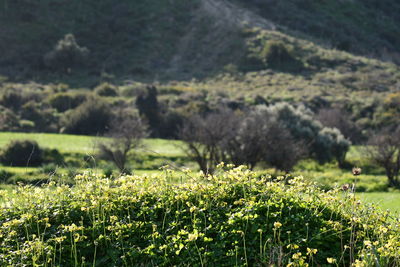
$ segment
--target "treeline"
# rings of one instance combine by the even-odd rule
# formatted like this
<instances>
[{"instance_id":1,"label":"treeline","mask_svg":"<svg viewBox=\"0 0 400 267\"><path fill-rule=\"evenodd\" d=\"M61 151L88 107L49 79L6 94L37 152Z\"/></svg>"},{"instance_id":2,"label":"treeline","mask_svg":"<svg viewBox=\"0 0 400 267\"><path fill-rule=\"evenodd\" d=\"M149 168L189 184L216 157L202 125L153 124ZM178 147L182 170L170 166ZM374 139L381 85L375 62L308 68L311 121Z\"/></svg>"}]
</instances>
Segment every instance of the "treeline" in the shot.
<instances>
[{"instance_id":1,"label":"treeline","mask_svg":"<svg viewBox=\"0 0 400 267\"><path fill-rule=\"evenodd\" d=\"M0 130L3 131L64 133L90 135L100 135L108 131L112 122L122 120L126 114L137 113L148 123L151 137L170 138L179 138L178 130L182 125L184 120L194 114L205 116L224 107L237 111L242 111L261 104L270 106L282 101L278 99L266 99L260 96L252 98L232 98L220 93L203 91L197 91L171 86L162 86L158 88L141 84L133 84L129 86L119 87L106 82L95 86L91 89L72 89L65 85L61 84L40 85L35 83L23 84L0 82ZM316 97L304 103L291 103L296 106L304 104L312 118L319 121L325 126L339 129L344 136L356 144L360 144L377 129L389 127L394 129L400 122L400 92L388 94L385 99L381 99L363 101L356 99L352 102L346 102L333 103L321 97Z\"/></svg>"},{"instance_id":2,"label":"treeline","mask_svg":"<svg viewBox=\"0 0 400 267\"><path fill-rule=\"evenodd\" d=\"M198 163L201 170L205 173L212 173L219 162L228 162L237 166L246 165L253 169L257 163L264 163L281 170L290 171L299 160L305 158L313 158L322 164L336 159L340 167L344 166L346 154L350 146L351 142L344 137L337 128L325 127L312 117L312 113L303 106L294 107L286 103L279 103L271 106L259 105L244 111L236 111L226 108L210 114L204 117L195 115L186 120L180 132L180 137L186 144L186 152L188 156Z\"/></svg>"}]
</instances>

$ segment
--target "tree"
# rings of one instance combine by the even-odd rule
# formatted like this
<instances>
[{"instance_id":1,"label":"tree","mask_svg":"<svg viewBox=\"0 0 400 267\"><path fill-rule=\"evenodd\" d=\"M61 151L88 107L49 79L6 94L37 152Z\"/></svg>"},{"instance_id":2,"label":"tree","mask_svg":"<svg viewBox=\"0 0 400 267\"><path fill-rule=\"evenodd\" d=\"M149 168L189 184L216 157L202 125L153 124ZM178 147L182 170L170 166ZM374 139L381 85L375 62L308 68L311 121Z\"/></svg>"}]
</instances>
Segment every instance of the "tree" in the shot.
<instances>
[{"instance_id":1,"label":"tree","mask_svg":"<svg viewBox=\"0 0 400 267\"><path fill-rule=\"evenodd\" d=\"M368 143L367 152L371 160L377 164L385 169L386 175L388 179L389 186L399 188L400 186L400 179L399 175L400 169L400 126L394 131L390 131L388 128L375 135L370 139Z\"/></svg>"},{"instance_id":2,"label":"tree","mask_svg":"<svg viewBox=\"0 0 400 267\"><path fill-rule=\"evenodd\" d=\"M268 126L268 130L266 134L267 137L265 146L263 156L264 161L270 165L280 170L287 172L291 171L296 164L303 158L307 155L308 149L306 145L301 141L295 140L288 130L284 126L278 122L273 122Z\"/></svg>"},{"instance_id":3,"label":"tree","mask_svg":"<svg viewBox=\"0 0 400 267\"><path fill-rule=\"evenodd\" d=\"M222 143L222 148L231 162L237 166L242 165L246 165L251 169L253 169L257 163L263 159L264 150L266 133L265 124L266 118L254 113L248 113L233 117L227 122L230 122L230 133L227 140Z\"/></svg>"},{"instance_id":4,"label":"tree","mask_svg":"<svg viewBox=\"0 0 400 267\"><path fill-rule=\"evenodd\" d=\"M155 137L158 136L158 128L160 125L160 110L158 101L157 96L158 94L157 89L154 85L146 87L146 92L142 92L136 99L136 105L138 109L141 116L145 117L149 126L151 131L151 135Z\"/></svg>"},{"instance_id":5,"label":"tree","mask_svg":"<svg viewBox=\"0 0 400 267\"><path fill-rule=\"evenodd\" d=\"M184 150L188 157L197 162L201 170L206 174L211 174L215 171L215 166L220 163L226 161L227 157L222 149L222 143L230 139L229 137L232 133L230 120L232 119L230 111L225 110L213 113L203 117L195 115L187 119L180 131L180 137L185 143Z\"/></svg>"},{"instance_id":6,"label":"tree","mask_svg":"<svg viewBox=\"0 0 400 267\"><path fill-rule=\"evenodd\" d=\"M52 51L46 54L43 59L46 66L60 69L67 72L71 68L78 65L83 64L87 57L89 53L89 51L86 47L82 47L77 44L74 34L66 34L63 39L59 40L57 44Z\"/></svg>"},{"instance_id":7,"label":"tree","mask_svg":"<svg viewBox=\"0 0 400 267\"><path fill-rule=\"evenodd\" d=\"M109 140L100 142L98 144L99 153L99 157L106 160L112 161L121 172L126 172L126 165L128 158L128 154L134 149L138 148L141 144L143 138L147 136L147 127L138 116L130 116L123 118L117 119L112 123L109 131L106 136L109 137Z\"/></svg>"},{"instance_id":8,"label":"tree","mask_svg":"<svg viewBox=\"0 0 400 267\"><path fill-rule=\"evenodd\" d=\"M247 112L238 113L228 109L224 109L204 117L196 116L190 118L184 125L181 132L181 139L186 143L185 150L187 155L199 164L200 169L205 173L213 173L215 166L221 162L232 163L237 166L244 165L254 168L257 163L263 161L276 168L286 171L290 171L299 160L307 154L306 146L300 141L296 141L288 130L280 123L273 118L268 116L265 109L258 109Z\"/></svg>"},{"instance_id":9,"label":"tree","mask_svg":"<svg viewBox=\"0 0 400 267\"><path fill-rule=\"evenodd\" d=\"M316 115L316 119L322 124L326 127L332 128L336 128L347 138L353 143L360 143L362 137L361 130L357 127L355 123L350 120L350 114L342 109L336 108L324 108L320 109Z\"/></svg>"},{"instance_id":10,"label":"tree","mask_svg":"<svg viewBox=\"0 0 400 267\"><path fill-rule=\"evenodd\" d=\"M334 128L323 127L321 123L313 118L313 113L309 110L302 106L294 107L286 103L279 103L272 106L264 107L267 116L274 117L279 122L288 130L296 141L302 142L309 147L310 156L314 157L320 163L330 162L334 158L336 158L340 166L343 164L345 156L351 144L340 132L340 131Z\"/></svg>"}]
</instances>

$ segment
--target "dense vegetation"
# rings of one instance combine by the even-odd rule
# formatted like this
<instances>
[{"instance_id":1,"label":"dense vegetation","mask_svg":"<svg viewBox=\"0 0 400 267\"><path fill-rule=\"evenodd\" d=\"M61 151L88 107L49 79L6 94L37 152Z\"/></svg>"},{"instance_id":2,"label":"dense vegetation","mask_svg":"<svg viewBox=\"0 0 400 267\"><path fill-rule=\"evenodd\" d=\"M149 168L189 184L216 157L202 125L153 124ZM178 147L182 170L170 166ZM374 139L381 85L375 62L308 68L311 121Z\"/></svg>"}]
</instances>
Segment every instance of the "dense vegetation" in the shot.
<instances>
[{"instance_id":1,"label":"dense vegetation","mask_svg":"<svg viewBox=\"0 0 400 267\"><path fill-rule=\"evenodd\" d=\"M164 265L202 265L217 264L223 266L243 266L259 264L287 264L294 266L337 264L347 265L354 260L357 266L370 266L376 262L383 266L393 266L399 264L398 223L393 224L387 214L376 212L374 208L360 205L353 194L341 189L325 192L299 178L288 179L284 177L274 180L267 176L258 177L253 173L241 168L224 171L220 170L216 176L204 177L196 174L186 173L190 178L188 183L174 184L168 181L172 173L167 169L165 175L150 177L125 176L112 180L88 174L76 176L76 187L48 185L42 188L26 187L19 188L9 196L3 196L4 203L0 213L0 241L1 245L0 260L2 265L92 266L101 265L135 266L139 264Z\"/></svg>"},{"instance_id":2,"label":"dense vegetation","mask_svg":"<svg viewBox=\"0 0 400 267\"><path fill-rule=\"evenodd\" d=\"M340 266L400 266L400 243L399 222L392 214L378 212L374 207L361 205L354 192L396 192L400 187L400 6L397 0L320 1L316 0L119 0L80 0L2 0L0 6L0 136L0 266L146 266L216 265L235 266L323 266L329 264ZM353 166L362 166L362 176L351 176ZM170 171L165 164L172 166L177 171Z\"/></svg>"},{"instance_id":3,"label":"dense vegetation","mask_svg":"<svg viewBox=\"0 0 400 267\"><path fill-rule=\"evenodd\" d=\"M0 48L6 52L0 60L0 126L3 131L36 131L90 134L104 133L113 117L106 117L116 107L137 105L141 115L151 116L150 127L153 136L176 138L176 129L187 114L206 113L221 105L227 105L236 109L262 103L269 104L284 101L304 104L316 114L322 109L331 108L339 110L367 136L377 128L399 124L398 68L398 2L390 0L378 4L373 1L351 1L331 2L286 0L278 3L258 1L195 0L187 1L118 1L105 0L93 6L90 1L6 1L0 7L0 23L9 30L0 31ZM146 86L157 81L158 104L146 96ZM147 104L154 109L153 114L145 113ZM87 122L97 118L94 127Z\"/></svg>"}]
</instances>

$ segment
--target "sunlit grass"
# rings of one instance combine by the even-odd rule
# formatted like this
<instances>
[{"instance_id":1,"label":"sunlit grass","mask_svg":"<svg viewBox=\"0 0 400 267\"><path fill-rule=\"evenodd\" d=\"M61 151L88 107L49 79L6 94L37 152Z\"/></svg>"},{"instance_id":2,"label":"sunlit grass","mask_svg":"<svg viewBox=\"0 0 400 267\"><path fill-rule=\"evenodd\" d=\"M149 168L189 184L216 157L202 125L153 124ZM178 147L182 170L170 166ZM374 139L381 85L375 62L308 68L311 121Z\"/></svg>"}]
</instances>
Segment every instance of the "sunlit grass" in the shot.
<instances>
[{"instance_id":1,"label":"sunlit grass","mask_svg":"<svg viewBox=\"0 0 400 267\"><path fill-rule=\"evenodd\" d=\"M400 214L400 192L374 192L370 193L361 193L357 195L366 203L373 203L375 204L383 210L388 210L397 216L399 216Z\"/></svg>"}]
</instances>

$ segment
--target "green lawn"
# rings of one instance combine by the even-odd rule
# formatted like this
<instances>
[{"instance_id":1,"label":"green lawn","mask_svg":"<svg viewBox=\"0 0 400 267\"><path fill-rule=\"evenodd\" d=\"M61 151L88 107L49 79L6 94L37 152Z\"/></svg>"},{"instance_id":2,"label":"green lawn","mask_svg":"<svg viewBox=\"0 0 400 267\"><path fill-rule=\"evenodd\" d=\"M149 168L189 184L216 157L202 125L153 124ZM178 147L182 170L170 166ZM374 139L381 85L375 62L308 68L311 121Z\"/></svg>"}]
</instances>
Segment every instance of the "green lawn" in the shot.
<instances>
[{"instance_id":1,"label":"green lawn","mask_svg":"<svg viewBox=\"0 0 400 267\"><path fill-rule=\"evenodd\" d=\"M0 147L7 145L11 140L22 139L27 139L34 140L38 142L39 146L47 148L57 149L61 152L86 153L93 154L95 151L95 140L98 140L98 137L82 136L72 135L58 134L36 133L16 133L2 132L0 135Z\"/></svg>"},{"instance_id":2,"label":"green lawn","mask_svg":"<svg viewBox=\"0 0 400 267\"><path fill-rule=\"evenodd\" d=\"M101 137L84 136L74 135L58 134L36 133L20 133L0 132L0 148L8 144L11 140L22 139L28 139L37 141L40 147L56 149L63 153L75 153L94 154L96 151L96 142L105 139ZM148 153L169 156L182 156L183 154L179 146L181 142L172 140L152 139L146 139L144 142L144 147L142 150Z\"/></svg>"},{"instance_id":3,"label":"green lawn","mask_svg":"<svg viewBox=\"0 0 400 267\"><path fill-rule=\"evenodd\" d=\"M375 192L371 193L359 193L358 195L364 203L374 203L378 206L382 208L384 210L389 210L397 216L399 216L400 212L400 192Z\"/></svg>"}]
</instances>

